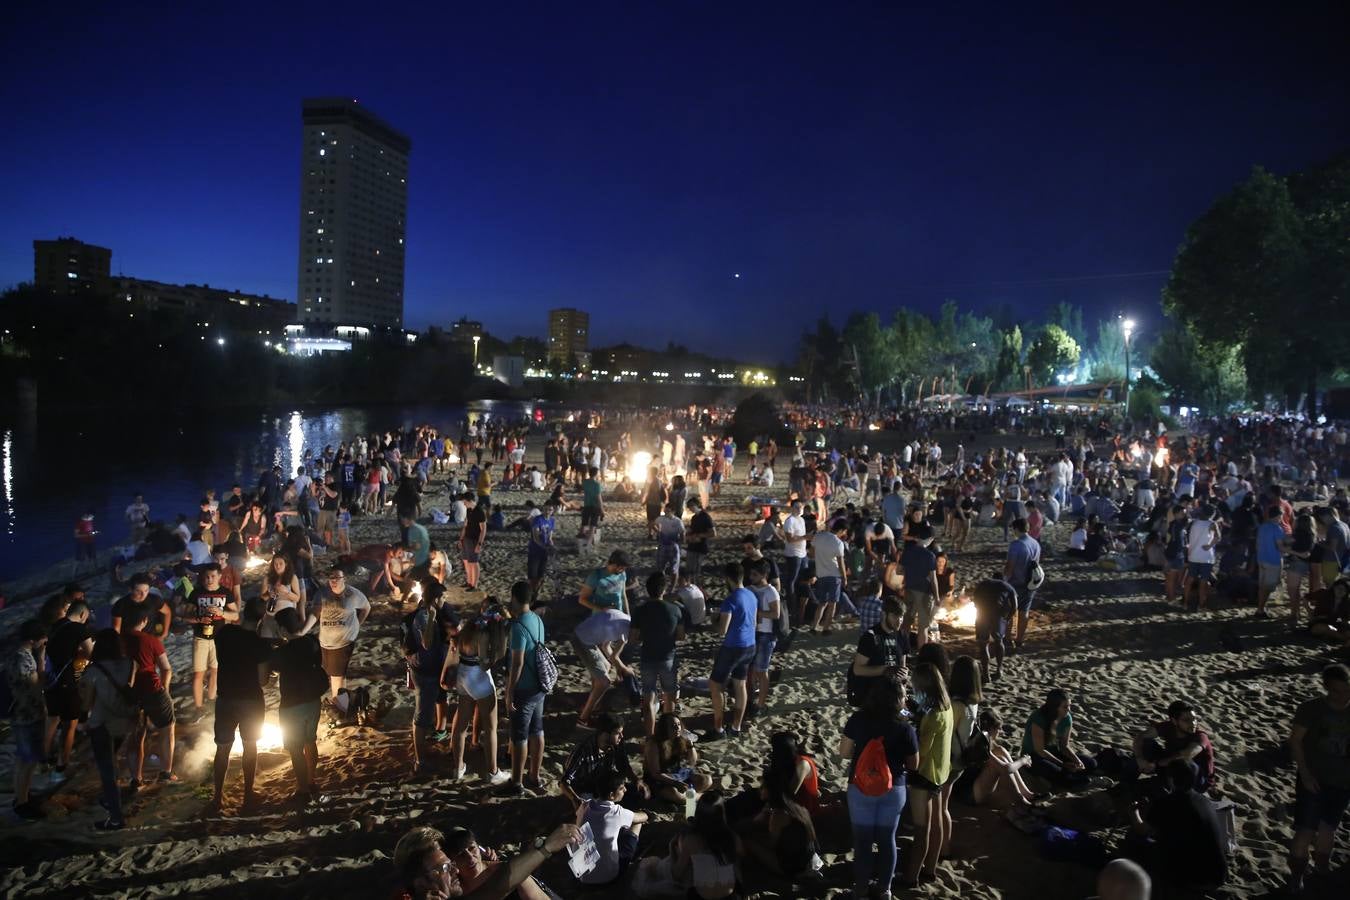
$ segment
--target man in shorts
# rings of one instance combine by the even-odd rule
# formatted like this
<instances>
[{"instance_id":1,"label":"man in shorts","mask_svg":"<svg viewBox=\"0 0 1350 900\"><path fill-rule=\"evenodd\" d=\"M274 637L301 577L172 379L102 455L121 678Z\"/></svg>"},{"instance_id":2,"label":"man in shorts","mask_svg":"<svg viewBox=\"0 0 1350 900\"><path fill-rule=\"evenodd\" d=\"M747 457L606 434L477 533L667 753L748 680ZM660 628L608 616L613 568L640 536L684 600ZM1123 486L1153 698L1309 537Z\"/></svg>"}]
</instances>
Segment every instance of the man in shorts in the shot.
<instances>
[{"instance_id":1,"label":"man in shorts","mask_svg":"<svg viewBox=\"0 0 1350 900\"><path fill-rule=\"evenodd\" d=\"M667 578L661 571L648 576L646 584L648 599L635 608L632 621L633 641L640 645L639 658L641 674L642 711L645 734L650 737L654 730L658 693L662 712L673 712L678 696L678 677L676 655L678 644L685 636L684 622L685 610L666 596Z\"/></svg>"},{"instance_id":2,"label":"man in shorts","mask_svg":"<svg viewBox=\"0 0 1350 900\"><path fill-rule=\"evenodd\" d=\"M680 568L681 560L681 546L685 537L685 529L682 519L668 502L663 506L661 514L652 523L658 542L656 558L656 570L665 576L668 582L674 579Z\"/></svg>"},{"instance_id":3,"label":"man in shorts","mask_svg":"<svg viewBox=\"0 0 1350 900\"><path fill-rule=\"evenodd\" d=\"M1039 543L1029 536L1026 519L1018 518L1011 523L1013 539L1010 543L1003 569L1003 579L1013 586L1018 595L1017 628L1013 650L1021 650L1036 592L1029 587L1033 572L1040 560L1041 550Z\"/></svg>"},{"instance_id":4,"label":"man in shorts","mask_svg":"<svg viewBox=\"0 0 1350 900\"><path fill-rule=\"evenodd\" d=\"M703 738L708 741L739 737L746 711L747 699L746 677L755 656L755 628L758 612L758 604L754 593L744 586L742 565L732 562L722 568L729 594L720 606L717 627L723 642L715 658L709 679L714 727ZM735 704L733 724L724 724L724 699L729 683Z\"/></svg>"},{"instance_id":5,"label":"man in shorts","mask_svg":"<svg viewBox=\"0 0 1350 900\"><path fill-rule=\"evenodd\" d=\"M761 715L768 703L771 689L770 664L777 642L777 621L783 613L782 602L779 592L769 581L770 561L765 557L742 563L748 588L756 597L755 653L750 669L751 677L755 684L757 693L756 703L746 711L749 716Z\"/></svg>"},{"instance_id":6,"label":"man in shorts","mask_svg":"<svg viewBox=\"0 0 1350 900\"><path fill-rule=\"evenodd\" d=\"M53 783L65 781L78 724L89 719L81 696L79 679L92 654L94 633L89 624L90 612L87 602L80 600L70 603L65 617L50 628L47 646L47 654L53 674L50 685L45 692L48 718L44 743L49 763L56 757L49 780Z\"/></svg>"},{"instance_id":7,"label":"man in shorts","mask_svg":"<svg viewBox=\"0 0 1350 900\"><path fill-rule=\"evenodd\" d=\"M548 564L555 551L554 536L556 531L555 506L551 503L546 503L540 514L534 517L529 524L530 537L527 546L527 576L531 603L537 601L539 592L547 572Z\"/></svg>"},{"instance_id":8,"label":"man in shorts","mask_svg":"<svg viewBox=\"0 0 1350 900\"><path fill-rule=\"evenodd\" d=\"M265 711L262 685L270 673L270 647L256 632L261 610L257 603L249 603L245 608L237 624L227 623L216 629L215 639L219 668L219 692L214 725L216 749L213 770L214 793L207 812L220 813L223 805L223 790L236 730L242 742L243 787L243 810L255 807L254 783L257 766L257 743L261 734Z\"/></svg>"},{"instance_id":9,"label":"man in shorts","mask_svg":"<svg viewBox=\"0 0 1350 900\"><path fill-rule=\"evenodd\" d=\"M532 589L528 582L518 581L512 585L510 602L511 622L508 644L508 673L506 690L504 695L509 722L512 769L511 782L503 788L507 795L521 795L527 790L540 790L542 786L540 771L544 749L544 709L547 695L541 682L538 663L538 648L543 645L546 637L542 618L531 611Z\"/></svg>"},{"instance_id":10,"label":"man in shorts","mask_svg":"<svg viewBox=\"0 0 1350 900\"><path fill-rule=\"evenodd\" d=\"M1208 595L1213 579L1213 569L1217 554L1216 550L1221 533L1218 523L1212 519L1213 511L1208 505L1201 505L1195 511L1186 533L1187 569L1182 591L1184 603L1188 601L1191 584L1197 584L1198 594L1198 609L1203 610L1207 608Z\"/></svg>"},{"instance_id":11,"label":"man in shorts","mask_svg":"<svg viewBox=\"0 0 1350 900\"><path fill-rule=\"evenodd\" d=\"M13 811L21 819L32 821L43 817L39 805L30 799L30 788L33 774L38 764L43 761L43 739L47 710L41 683L41 674L44 668L47 631L39 619L30 619L20 625L18 645L5 656L3 674L13 700L10 710L11 730L15 743L14 790Z\"/></svg>"},{"instance_id":12,"label":"man in shorts","mask_svg":"<svg viewBox=\"0 0 1350 900\"><path fill-rule=\"evenodd\" d=\"M916 650L923 647L927 640L928 629L933 619L940 596L937 578L937 557L929 548L933 542L931 526L919 525L914 540L906 541L900 561L904 576L904 590L905 612L902 629L907 635L912 624L917 624Z\"/></svg>"},{"instance_id":13,"label":"man in shorts","mask_svg":"<svg viewBox=\"0 0 1350 900\"><path fill-rule=\"evenodd\" d=\"M971 592L976 611L976 643L979 648L982 665L982 683L1000 679L1005 650L1005 641L1010 623L1019 606L1017 590L1001 576L1001 572L995 571L991 577L978 583ZM991 644L996 666L991 676L990 669Z\"/></svg>"},{"instance_id":14,"label":"man in shorts","mask_svg":"<svg viewBox=\"0 0 1350 900\"><path fill-rule=\"evenodd\" d=\"M1321 675L1326 695L1301 704L1294 715L1289 744L1297 769L1294 810L1295 836L1291 845L1289 887L1291 894L1302 889L1308 866L1308 855L1311 847L1319 876L1330 876L1332 853L1336 831L1343 822L1350 803L1350 694L1350 668L1342 664L1326 666Z\"/></svg>"},{"instance_id":15,"label":"man in shorts","mask_svg":"<svg viewBox=\"0 0 1350 900\"><path fill-rule=\"evenodd\" d=\"M331 696L335 702L344 686L347 671L361 627L370 612L370 603L363 593L347 584L345 571L335 566L328 571L326 589L320 592L320 618L319 637L324 669L330 677Z\"/></svg>"},{"instance_id":16,"label":"man in shorts","mask_svg":"<svg viewBox=\"0 0 1350 900\"><path fill-rule=\"evenodd\" d=\"M1258 600L1256 617L1267 618L1266 607L1271 596L1281 582L1283 571L1283 557L1285 534L1281 525L1282 513L1278 506L1272 505L1266 511L1265 521L1258 527L1256 537L1256 552L1258 568Z\"/></svg>"},{"instance_id":17,"label":"man in shorts","mask_svg":"<svg viewBox=\"0 0 1350 900\"><path fill-rule=\"evenodd\" d=\"M290 756L297 787L293 800L305 805L318 799L315 783L318 761L317 736L322 696L329 691L328 677L322 666L317 634L306 634L283 643L273 651L273 666L278 674L279 700L278 715L284 746Z\"/></svg>"},{"instance_id":18,"label":"man in shorts","mask_svg":"<svg viewBox=\"0 0 1350 900\"><path fill-rule=\"evenodd\" d=\"M200 569L200 582L189 597L187 615L184 620L193 624L193 698L198 717L202 715L204 698L216 700L218 665L214 633L221 624L238 620L238 607L231 592L222 585L222 574L220 565L211 560Z\"/></svg>"},{"instance_id":19,"label":"man in shorts","mask_svg":"<svg viewBox=\"0 0 1350 900\"><path fill-rule=\"evenodd\" d=\"M621 654L628 641L632 619L626 612L612 606L597 609L576 626L572 639L572 645L579 661L591 677L592 688L582 708L578 721L584 728L589 724L592 713L598 710L599 704L610 687L618 683L618 676L631 677L636 673L621 659Z\"/></svg>"},{"instance_id":20,"label":"man in shorts","mask_svg":"<svg viewBox=\"0 0 1350 900\"><path fill-rule=\"evenodd\" d=\"M133 755L131 788L136 791L144 780L145 742L149 728L159 729L161 744L160 753L161 771L157 779L162 782L176 782L178 778L173 771L176 726L173 703L169 691L173 671L164 645L158 637L145 631L151 619L151 611L143 604L129 610L122 624L122 640L127 657L133 660L136 671L133 688L142 712L140 725L131 742Z\"/></svg>"}]
</instances>

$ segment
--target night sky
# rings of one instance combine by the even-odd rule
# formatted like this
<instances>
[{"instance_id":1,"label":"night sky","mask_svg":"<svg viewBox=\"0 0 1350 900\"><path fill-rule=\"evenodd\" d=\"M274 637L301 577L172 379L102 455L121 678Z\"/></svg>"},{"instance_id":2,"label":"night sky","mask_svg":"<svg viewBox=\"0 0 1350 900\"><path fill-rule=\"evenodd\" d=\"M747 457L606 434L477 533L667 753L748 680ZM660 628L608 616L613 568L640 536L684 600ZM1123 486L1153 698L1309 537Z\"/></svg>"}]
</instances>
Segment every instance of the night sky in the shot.
<instances>
[{"instance_id":1,"label":"night sky","mask_svg":"<svg viewBox=\"0 0 1350 900\"><path fill-rule=\"evenodd\" d=\"M1348 21L1328 3L1298 19L1235 19L1231 12L1124 9L1118 17L1068 7L918 14L883 4L585 3L453 5L409 16L401 3L228 5L218 15L186 8L200 4L10 4L0 19L6 75L0 80L0 287L32 279L31 239L66 234L114 248L114 272L268 293L295 300L301 98L350 95L411 137L405 320L412 328L477 317L496 335L544 334L547 308L570 304L592 312L592 343L680 341L696 349L757 359L790 359L800 331L824 313L840 323L850 310L934 309L948 296L976 309L1011 304L1031 316L1060 299L1084 304L1091 316L1123 312L1156 321L1158 290L1187 224L1256 164L1289 172L1350 146L1350 83L1343 43Z\"/></svg>"}]
</instances>

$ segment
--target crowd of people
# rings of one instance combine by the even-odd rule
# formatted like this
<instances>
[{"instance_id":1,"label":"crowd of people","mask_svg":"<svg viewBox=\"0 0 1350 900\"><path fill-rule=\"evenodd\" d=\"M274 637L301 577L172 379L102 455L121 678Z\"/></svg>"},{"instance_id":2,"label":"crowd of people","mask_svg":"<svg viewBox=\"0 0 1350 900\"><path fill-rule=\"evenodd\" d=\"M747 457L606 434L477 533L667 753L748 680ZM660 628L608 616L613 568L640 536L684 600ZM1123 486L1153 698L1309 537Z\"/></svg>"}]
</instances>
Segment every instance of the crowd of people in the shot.
<instances>
[{"instance_id":1,"label":"crowd of people","mask_svg":"<svg viewBox=\"0 0 1350 900\"><path fill-rule=\"evenodd\" d=\"M300 806L317 801L319 722L359 716L364 698L345 679L376 594L401 604L400 641L413 698L412 776L464 782L472 769L500 797L559 793L573 815L509 859L480 845L470 828L412 830L393 854L402 892L412 897L558 896L534 874L546 858L567 850L578 885L625 883L639 896L733 897L758 873L798 883L818 879L828 834L851 833L854 896L881 896L937 880L954 840L953 804L997 805L1018 829L1044 835L1054 794L1103 788L1129 803L1128 834L1100 878L1102 897L1148 897L1150 879L1202 889L1227 881L1229 833L1214 746L1191 702L1177 696L1127 747L1090 751L1075 727L1071 692L1049 684L1023 722L1002 719L1020 699L998 693L1008 659L1027 652L1038 593L1060 565L1161 570L1164 601L1195 613L1243 603L1264 619L1281 591L1293 625L1350 647L1350 501L1335 480L1346 464L1346 430L1266 417L1217 421L1182 438L1081 420L1001 418L1010 445L978 451L980 419L899 414L886 423L916 433L891 453L833 439L802 409L791 416L798 430L737 443L719 414L695 409L589 418L543 434L528 422L462 423L457 441L429 426L360 437L306 456L291 480L269 467L251 492L206 493L196 522L178 521L182 559L126 578L108 628L94 628L88 602L72 587L23 625L5 664L16 756L14 813L28 820L42 816L29 791L39 764L63 780L80 733L85 734L102 783L103 831L124 828L126 800L145 785L147 759L158 783L175 783L175 723L214 720L211 813L221 812L237 739L245 811L259 804L254 786L266 686L277 677L281 729ZM833 754L843 778L841 796L823 789L821 763L792 732L768 729L771 750L758 783L736 794L715 787L719 749L774 716L773 693L784 652L854 627L858 638L836 690L850 708ZM1329 875L1334 837L1349 804L1350 671L1336 663L1322 672L1326 694L1299 705L1288 741L1297 774L1289 888ZM590 682L575 723L586 732L558 773L544 772L546 711L562 665L575 661ZM523 569L504 598L477 595L488 536L511 528L527 532ZM640 504L654 564L640 573L632 551L598 552L612 503ZM175 712L167 638L191 629L192 712ZM557 583L564 516L576 512L575 553L595 564L575 588ZM996 569L965 564L973 528L999 529L1006 546ZM954 657L940 625L968 602L974 613L974 653ZM756 523L742 535L718 533L745 515L721 493L743 464ZM643 826L674 806L683 825L665 853L642 842ZM352 516L397 521L388 543L351 547ZM157 546L149 509L139 495L126 512L133 539ZM682 714L705 679L710 727L696 733ZM695 675L685 658L696 635L718 645L709 668ZM524 491L521 515L508 520L501 497ZM1036 430L1055 435L1055 449L1027 450ZM611 710L626 695L634 721ZM255 559L265 568L255 585L246 575ZM1020 724L1020 747L1004 734Z\"/></svg>"}]
</instances>

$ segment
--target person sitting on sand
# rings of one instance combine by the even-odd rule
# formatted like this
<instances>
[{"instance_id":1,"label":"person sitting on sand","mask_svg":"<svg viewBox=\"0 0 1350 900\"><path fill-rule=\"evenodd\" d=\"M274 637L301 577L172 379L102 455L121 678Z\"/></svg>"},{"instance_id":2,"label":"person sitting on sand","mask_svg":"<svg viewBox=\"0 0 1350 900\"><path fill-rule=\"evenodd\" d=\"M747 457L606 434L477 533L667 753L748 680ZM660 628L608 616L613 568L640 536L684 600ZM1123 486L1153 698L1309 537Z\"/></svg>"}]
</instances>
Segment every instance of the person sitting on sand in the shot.
<instances>
[{"instance_id":1,"label":"person sitting on sand","mask_svg":"<svg viewBox=\"0 0 1350 900\"><path fill-rule=\"evenodd\" d=\"M1342 576L1333 581L1329 586L1309 593L1307 599L1310 610L1309 630L1311 634L1331 639L1350 646L1350 577Z\"/></svg>"},{"instance_id":2,"label":"person sitting on sand","mask_svg":"<svg viewBox=\"0 0 1350 900\"><path fill-rule=\"evenodd\" d=\"M1029 716L1025 727L1021 753L1032 758L1031 771L1060 784L1078 784L1084 782L1097 765L1090 755L1077 752L1072 743L1072 720L1069 694L1062 689L1054 688L1047 693L1044 703Z\"/></svg>"},{"instance_id":3,"label":"person sitting on sand","mask_svg":"<svg viewBox=\"0 0 1350 900\"><path fill-rule=\"evenodd\" d=\"M772 873L793 880L803 877L818 866L816 830L808 812L791 798L779 783L765 783L761 788L763 806L754 818L740 825L738 829L746 854Z\"/></svg>"},{"instance_id":4,"label":"person sitting on sand","mask_svg":"<svg viewBox=\"0 0 1350 900\"><path fill-rule=\"evenodd\" d=\"M644 746L644 779L652 796L672 802L684 802L689 789L701 794L712 786L712 779L707 774L697 771L698 753L684 730L679 718L673 713L663 713L656 721L653 734L646 739Z\"/></svg>"},{"instance_id":5,"label":"person sitting on sand","mask_svg":"<svg viewBox=\"0 0 1350 900\"><path fill-rule=\"evenodd\" d=\"M1193 708L1185 700L1176 700L1167 707L1167 720L1151 725L1133 739L1133 752L1141 773L1148 774L1165 769L1173 763L1182 762L1192 769L1194 791L1205 792L1215 781L1214 749L1207 734L1199 728Z\"/></svg>"},{"instance_id":6,"label":"person sitting on sand","mask_svg":"<svg viewBox=\"0 0 1350 900\"><path fill-rule=\"evenodd\" d=\"M985 708L980 710L976 732L970 746L979 746L981 738L988 755L983 764L972 763L970 757L954 792L968 802L977 806L984 806L997 799L1009 804L1026 806L1038 802L1041 798L1029 789L1019 771L1032 763L1029 755L1014 759L1008 749L1001 743L1002 720L995 710Z\"/></svg>"},{"instance_id":7,"label":"person sitting on sand","mask_svg":"<svg viewBox=\"0 0 1350 900\"><path fill-rule=\"evenodd\" d=\"M475 889L487 883L497 869L508 864L494 849L482 846L472 830L463 826L456 826L446 833L442 843L442 849L455 867L461 883L464 896L472 896ZM558 900L558 895L532 875L526 877L509 897L513 897L517 900Z\"/></svg>"},{"instance_id":8,"label":"person sitting on sand","mask_svg":"<svg viewBox=\"0 0 1350 900\"><path fill-rule=\"evenodd\" d=\"M600 713L595 716L591 725L595 730L594 734L581 740L564 763L559 783L562 794L577 806L587 799L596 796L607 773L616 772L624 776L631 789L630 795L644 799L651 795L645 783L639 780L635 774L624 741L624 726L616 717L608 713Z\"/></svg>"},{"instance_id":9,"label":"person sitting on sand","mask_svg":"<svg viewBox=\"0 0 1350 900\"><path fill-rule=\"evenodd\" d=\"M627 793L627 781L622 773L611 771L600 779L598 796L580 803L577 809L577 826L590 825L599 857L592 868L578 877L580 883L586 885L609 885L619 880L636 855L641 826L648 821L648 813L631 811L620 803Z\"/></svg>"},{"instance_id":10,"label":"person sitting on sand","mask_svg":"<svg viewBox=\"0 0 1350 900\"><path fill-rule=\"evenodd\" d=\"M1203 888L1218 887L1227 881L1228 873L1224 829L1213 803L1194 789L1194 775L1191 764L1177 758L1168 764L1165 770L1169 790L1145 806L1137 803L1133 810L1132 840L1127 842L1127 854L1139 862L1154 875L1176 887Z\"/></svg>"},{"instance_id":11,"label":"person sitting on sand","mask_svg":"<svg viewBox=\"0 0 1350 900\"><path fill-rule=\"evenodd\" d=\"M492 868L486 879L480 880L472 890L467 890L458 864L449 857L444 849L445 836L428 826L415 828L400 838L394 851L393 862L402 887L393 895L398 900L448 900L453 897L468 900L505 900L530 877L534 871L554 854L581 839L577 825L566 823L558 826L545 837L537 837L519 854L508 861Z\"/></svg>"}]
</instances>

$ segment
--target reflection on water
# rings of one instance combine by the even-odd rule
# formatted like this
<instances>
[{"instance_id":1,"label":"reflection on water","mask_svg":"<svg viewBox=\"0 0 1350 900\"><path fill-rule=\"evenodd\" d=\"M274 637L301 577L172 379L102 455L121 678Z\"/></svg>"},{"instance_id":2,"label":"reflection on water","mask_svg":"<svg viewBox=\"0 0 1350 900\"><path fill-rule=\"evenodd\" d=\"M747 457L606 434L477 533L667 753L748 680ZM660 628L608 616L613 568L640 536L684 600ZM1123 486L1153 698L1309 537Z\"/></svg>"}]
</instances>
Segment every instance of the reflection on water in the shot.
<instances>
[{"instance_id":1,"label":"reflection on water","mask_svg":"<svg viewBox=\"0 0 1350 900\"><path fill-rule=\"evenodd\" d=\"M3 490L0 505L0 583L72 555L72 525L83 509L94 508L101 550L124 540L129 530L123 516L135 493L144 493L153 519L171 524L179 513L193 518L202 494L210 487L221 497L236 483L251 492L262 469L279 464L290 478L308 450L315 455L356 435L429 422L456 436L463 419L526 417L533 412L533 405L485 401L465 407L352 407L321 410L238 414L227 411L186 417L128 412L41 417L3 427Z\"/></svg>"}]
</instances>

